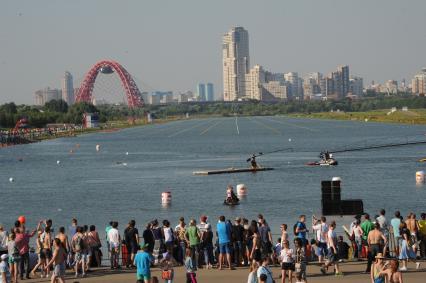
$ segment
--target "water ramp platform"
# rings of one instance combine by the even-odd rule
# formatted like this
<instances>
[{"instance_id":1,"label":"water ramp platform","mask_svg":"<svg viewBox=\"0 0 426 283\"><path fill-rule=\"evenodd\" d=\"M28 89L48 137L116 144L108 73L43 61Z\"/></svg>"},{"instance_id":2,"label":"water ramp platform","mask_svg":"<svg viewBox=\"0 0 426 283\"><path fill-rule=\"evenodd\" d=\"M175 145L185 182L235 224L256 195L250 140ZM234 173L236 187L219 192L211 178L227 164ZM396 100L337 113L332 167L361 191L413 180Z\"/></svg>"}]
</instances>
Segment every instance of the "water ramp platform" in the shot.
<instances>
[{"instance_id":1,"label":"water ramp platform","mask_svg":"<svg viewBox=\"0 0 426 283\"><path fill-rule=\"evenodd\" d=\"M224 174L239 173L250 172L254 173L260 171L267 171L274 170L274 168L264 167L262 168L255 168L257 169L251 168L231 168L218 170L204 171L197 171L193 172L193 175L209 175Z\"/></svg>"}]
</instances>

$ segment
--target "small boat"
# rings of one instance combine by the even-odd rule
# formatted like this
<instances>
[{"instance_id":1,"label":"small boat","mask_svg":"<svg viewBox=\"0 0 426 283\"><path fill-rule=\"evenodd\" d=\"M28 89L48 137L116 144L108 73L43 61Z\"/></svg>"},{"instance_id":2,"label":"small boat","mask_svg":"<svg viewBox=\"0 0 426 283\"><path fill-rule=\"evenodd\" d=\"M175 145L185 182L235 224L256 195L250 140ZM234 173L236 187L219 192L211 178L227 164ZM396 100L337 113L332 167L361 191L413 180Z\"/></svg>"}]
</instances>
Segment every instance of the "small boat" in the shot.
<instances>
[{"instance_id":1,"label":"small boat","mask_svg":"<svg viewBox=\"0 0 426 283\"><path fill-rule=\"evenodd\" d=\"M207 175L224 174L237 173L250 172L255 173L259 171L267 171L274 170L274 168L264 167L259 167L257 168L231 168L219 170L203 171L197 171L193 172L193 175Z\"/></svg>"},{"instance_id":2,"label":"small boat","mask_svg":"<svg viewBox=\"0 0 426 283\"><path fill-rule=\"evenodd\" d=\"M308 166L334 166L338 165L338 164L337 160L333 159L329 159L327 160L322 160L314 162L309 162L305 164Z\"/></svg>"},{"instance_id":3,"label":"small boat","mask_svg":"<svg viewBox=\"0 0 426 283\"><path fill-rule=\"evenodd\" d=\"M426 162L426 158L421 158L423 159L419 159L418 162Z\"/></svg>"}]
</instances>

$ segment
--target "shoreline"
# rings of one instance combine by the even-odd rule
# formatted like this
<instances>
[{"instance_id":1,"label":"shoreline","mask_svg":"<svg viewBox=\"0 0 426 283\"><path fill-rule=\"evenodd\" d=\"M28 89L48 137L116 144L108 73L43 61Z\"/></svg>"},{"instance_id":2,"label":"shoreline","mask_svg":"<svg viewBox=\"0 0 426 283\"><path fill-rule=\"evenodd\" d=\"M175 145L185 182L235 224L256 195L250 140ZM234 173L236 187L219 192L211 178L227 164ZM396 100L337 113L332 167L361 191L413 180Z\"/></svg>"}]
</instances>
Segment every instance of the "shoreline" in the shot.
<instances>
[{"instance_id":1,"label":"shoreline","mask_svg":"<svg viewBox=\"0 0 426 283\"><path fill-rule=\"evenodd\" d=\"M364 112L328 112L304 113L295 113L278 115L285 117L307 119L338 121L353 121L365 123L371 122L375 123L413 125L426 125L426 109L413 109L415 110L403 111L399 110L394 112L385 110L379 110ZM76 137L82 135L93 133L109 133L118 132L124 129L159 124L163 124L175 121L196 119L219 118L228 118L233 116L209 114L200 114L186 118L183 116L172 116L169 118L159 119L155 119L153 123L148 123L144 121L131 124L124 120L116 121L111 121L104 123L100 128L62 130L52 133L48 133L43 129L34 129L36 133L43 131L46 133L39 134L33 140L24 138L25 142L17 143L4 143L0 141L0 149L13 146L34 143L60 138ZM250 115L239 115L236 117L254 117ZM24 137L32 134L23 134Z\"/></svg>"},{"instance_id":2,"label":"shoreline","mask_svg":"<svg viewBox=\"0 0 426 283\"><path fill-rule=\"evenodd\" d=\"M326 112L304 113L297 113L284 115L288 117L299 118L305 118L322 120L345 121L369 122L389 124L419 125L426 125L426 110L422 109L416 109L404 111L398 110L393 112L388 110L380 109L382 110L378 110L363 112Z\"/></svg>"}]
</instances>

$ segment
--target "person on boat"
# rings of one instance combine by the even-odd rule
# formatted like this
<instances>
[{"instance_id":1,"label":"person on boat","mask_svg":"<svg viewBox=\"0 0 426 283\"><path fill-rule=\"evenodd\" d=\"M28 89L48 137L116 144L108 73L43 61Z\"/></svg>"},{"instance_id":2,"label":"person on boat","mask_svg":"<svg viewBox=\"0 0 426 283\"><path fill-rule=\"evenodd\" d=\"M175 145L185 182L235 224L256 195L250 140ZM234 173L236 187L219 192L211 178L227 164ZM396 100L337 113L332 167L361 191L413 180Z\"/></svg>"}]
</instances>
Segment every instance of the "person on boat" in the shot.
<instances>
[{"instance_id":1,"label":"person on boat","mask_svg":"<svg viewBox=\"0 0 426 283\"><path fill-rule=\"evenodd\" d=\"M251 168L253 169L257 169L258 167L256 160L256 156L254 153L251 158Z\"/></svg>"},{"instance_id":2,"label":"person on boat","mask_svg":"<svg viewBox=\"0 0 426 283\"><path fill-rule=\"evenodd\" d=\"M228 203L237 203L239 200L237 196L235 194L233 190L233 188L230 184L227 188L226 197L225 202Z\"/></svg>"}]
</instances>

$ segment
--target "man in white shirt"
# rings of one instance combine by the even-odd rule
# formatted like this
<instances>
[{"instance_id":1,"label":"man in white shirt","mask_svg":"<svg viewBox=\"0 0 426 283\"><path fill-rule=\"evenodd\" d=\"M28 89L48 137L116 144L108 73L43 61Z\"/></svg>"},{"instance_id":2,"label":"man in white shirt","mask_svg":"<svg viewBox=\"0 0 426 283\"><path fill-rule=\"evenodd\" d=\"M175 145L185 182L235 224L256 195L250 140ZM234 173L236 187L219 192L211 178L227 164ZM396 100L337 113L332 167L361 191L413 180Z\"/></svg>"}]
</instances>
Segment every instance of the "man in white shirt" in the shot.
<instances>
[{"instance_id":1,"label":"man in white shirt","mask_svg":"<svg viewBox=\"0 0 426 283\"><path fill-rule=\"evenodd\" d=\"M323 259L327 256L328 253L327 248L327 235L329 228L327 224L326 223L326 219L323 215L320 219L320 221L313 216L313 223L312 229L317 232L316 233L317 245L317 249L316 253L318 257L319 262L322 263Z\"/></svg>"},{"instance_id":2,"label":"man in white shirt","mask_svg":"<svg viewBox=\"0 0 426 283\"><path fill-rule=\"evenodd\" d=\"M119 258L120 248L121 238L118 229L118 222L114 222L112 223L112 227L108 232L108 239L110 244L111 252L111 269L118 269L119 267Z\"/></svg>"}]
</instances>

